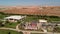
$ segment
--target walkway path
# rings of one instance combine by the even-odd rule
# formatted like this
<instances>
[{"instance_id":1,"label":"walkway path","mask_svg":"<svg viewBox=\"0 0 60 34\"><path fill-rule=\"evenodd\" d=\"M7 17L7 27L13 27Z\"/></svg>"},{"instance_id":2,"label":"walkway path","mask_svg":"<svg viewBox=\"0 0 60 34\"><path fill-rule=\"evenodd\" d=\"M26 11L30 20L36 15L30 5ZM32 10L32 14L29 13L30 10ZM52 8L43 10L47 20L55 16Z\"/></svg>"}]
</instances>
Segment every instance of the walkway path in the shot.
<instances>
[{"instance_id":1,"label":"walkway path","mask_svg":"<svg viewBox=\"0 0 60 34\"><path fill-rule=\"evenodd\" d=\"M16 27L17 30L20 30L19 27L20 24L19 23Z\"/></svg>"}]
</instances>

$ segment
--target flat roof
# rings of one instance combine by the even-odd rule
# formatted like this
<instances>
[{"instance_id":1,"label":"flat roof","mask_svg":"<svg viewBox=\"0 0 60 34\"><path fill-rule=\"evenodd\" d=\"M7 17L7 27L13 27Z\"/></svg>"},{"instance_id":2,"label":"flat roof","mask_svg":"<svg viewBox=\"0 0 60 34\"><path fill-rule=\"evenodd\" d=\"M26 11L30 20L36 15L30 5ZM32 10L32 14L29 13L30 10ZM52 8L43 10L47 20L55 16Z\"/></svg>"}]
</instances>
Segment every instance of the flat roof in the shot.
<instances>
[{"instance_id":1,"label":"flat roof","mask_svg":"<svg viewBox=\"0 0 60 34\"><path fill-rule=\"evenodd\" d=\"M26 16L21 16L13 15L15 16L10 16L3 19L17 19L18 20L24 18Z\"/></svg>"}]
</instances>

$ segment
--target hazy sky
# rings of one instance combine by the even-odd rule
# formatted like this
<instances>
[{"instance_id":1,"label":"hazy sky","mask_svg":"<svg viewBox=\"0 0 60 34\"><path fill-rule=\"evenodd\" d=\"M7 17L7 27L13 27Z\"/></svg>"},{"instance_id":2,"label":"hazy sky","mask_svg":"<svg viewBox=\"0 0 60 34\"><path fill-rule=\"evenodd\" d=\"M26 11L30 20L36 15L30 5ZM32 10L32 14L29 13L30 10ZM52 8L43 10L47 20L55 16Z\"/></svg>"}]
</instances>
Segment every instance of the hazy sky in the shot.
<instances>
[{"instance_id":1,"label":"hazy sky","mask_svg":"<svg viewBox=\"0 0 60 34\"><path fill-rule=\"evenodd\" d=\"M45 6L43 5L55 6L60 6L60 0L0 0L0 5L7 6L19 6L17 5L26 6L31 6L34 5L32 6L36 5L37 6L41 5Z\"/></svg>"}]
</instances>

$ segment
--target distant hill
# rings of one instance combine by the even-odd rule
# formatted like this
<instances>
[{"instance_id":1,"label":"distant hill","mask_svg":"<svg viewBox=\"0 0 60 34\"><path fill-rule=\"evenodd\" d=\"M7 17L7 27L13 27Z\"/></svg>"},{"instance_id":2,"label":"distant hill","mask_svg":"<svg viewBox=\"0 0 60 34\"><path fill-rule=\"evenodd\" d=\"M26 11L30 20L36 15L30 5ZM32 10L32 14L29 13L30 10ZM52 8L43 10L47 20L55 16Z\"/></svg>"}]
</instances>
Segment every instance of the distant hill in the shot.
<instances>
[{"instance_id":1,"label":"distant hill","mask_svg":"<svg viewBox=\"0 0 60 34\"><path fill-rule=\"evenodd\" d=\"M60 6L46 6L46 7L34 6L25 7L21 6L23 7L18 6L14 7L16 6L12 7L7 8L9 9L4 10L0 10L0 12L2 12L12 14L22 14L35 15L48 15L51 16L49 15L54 16L60 16Z\"/></svg>"}]
</instances>

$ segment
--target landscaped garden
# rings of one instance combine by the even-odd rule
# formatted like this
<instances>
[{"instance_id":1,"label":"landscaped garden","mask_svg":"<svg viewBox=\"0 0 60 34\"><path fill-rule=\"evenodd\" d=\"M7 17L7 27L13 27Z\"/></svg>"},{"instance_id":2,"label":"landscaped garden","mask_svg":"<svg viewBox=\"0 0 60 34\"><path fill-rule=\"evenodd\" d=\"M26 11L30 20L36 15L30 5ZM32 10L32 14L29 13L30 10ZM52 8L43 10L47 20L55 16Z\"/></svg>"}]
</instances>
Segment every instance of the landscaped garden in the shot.
<instances>
[{"instance_id":1,"label":"landscaped garden","mask_svg":"<svg viewBox=\"0 0 60 34\"><path fill-rule=\"evenodd\" d=\"M16 27L18 23L8 23L4 25L6 26L4 27L11 28L16 28Z\"/></svg>"}]
</instances>

